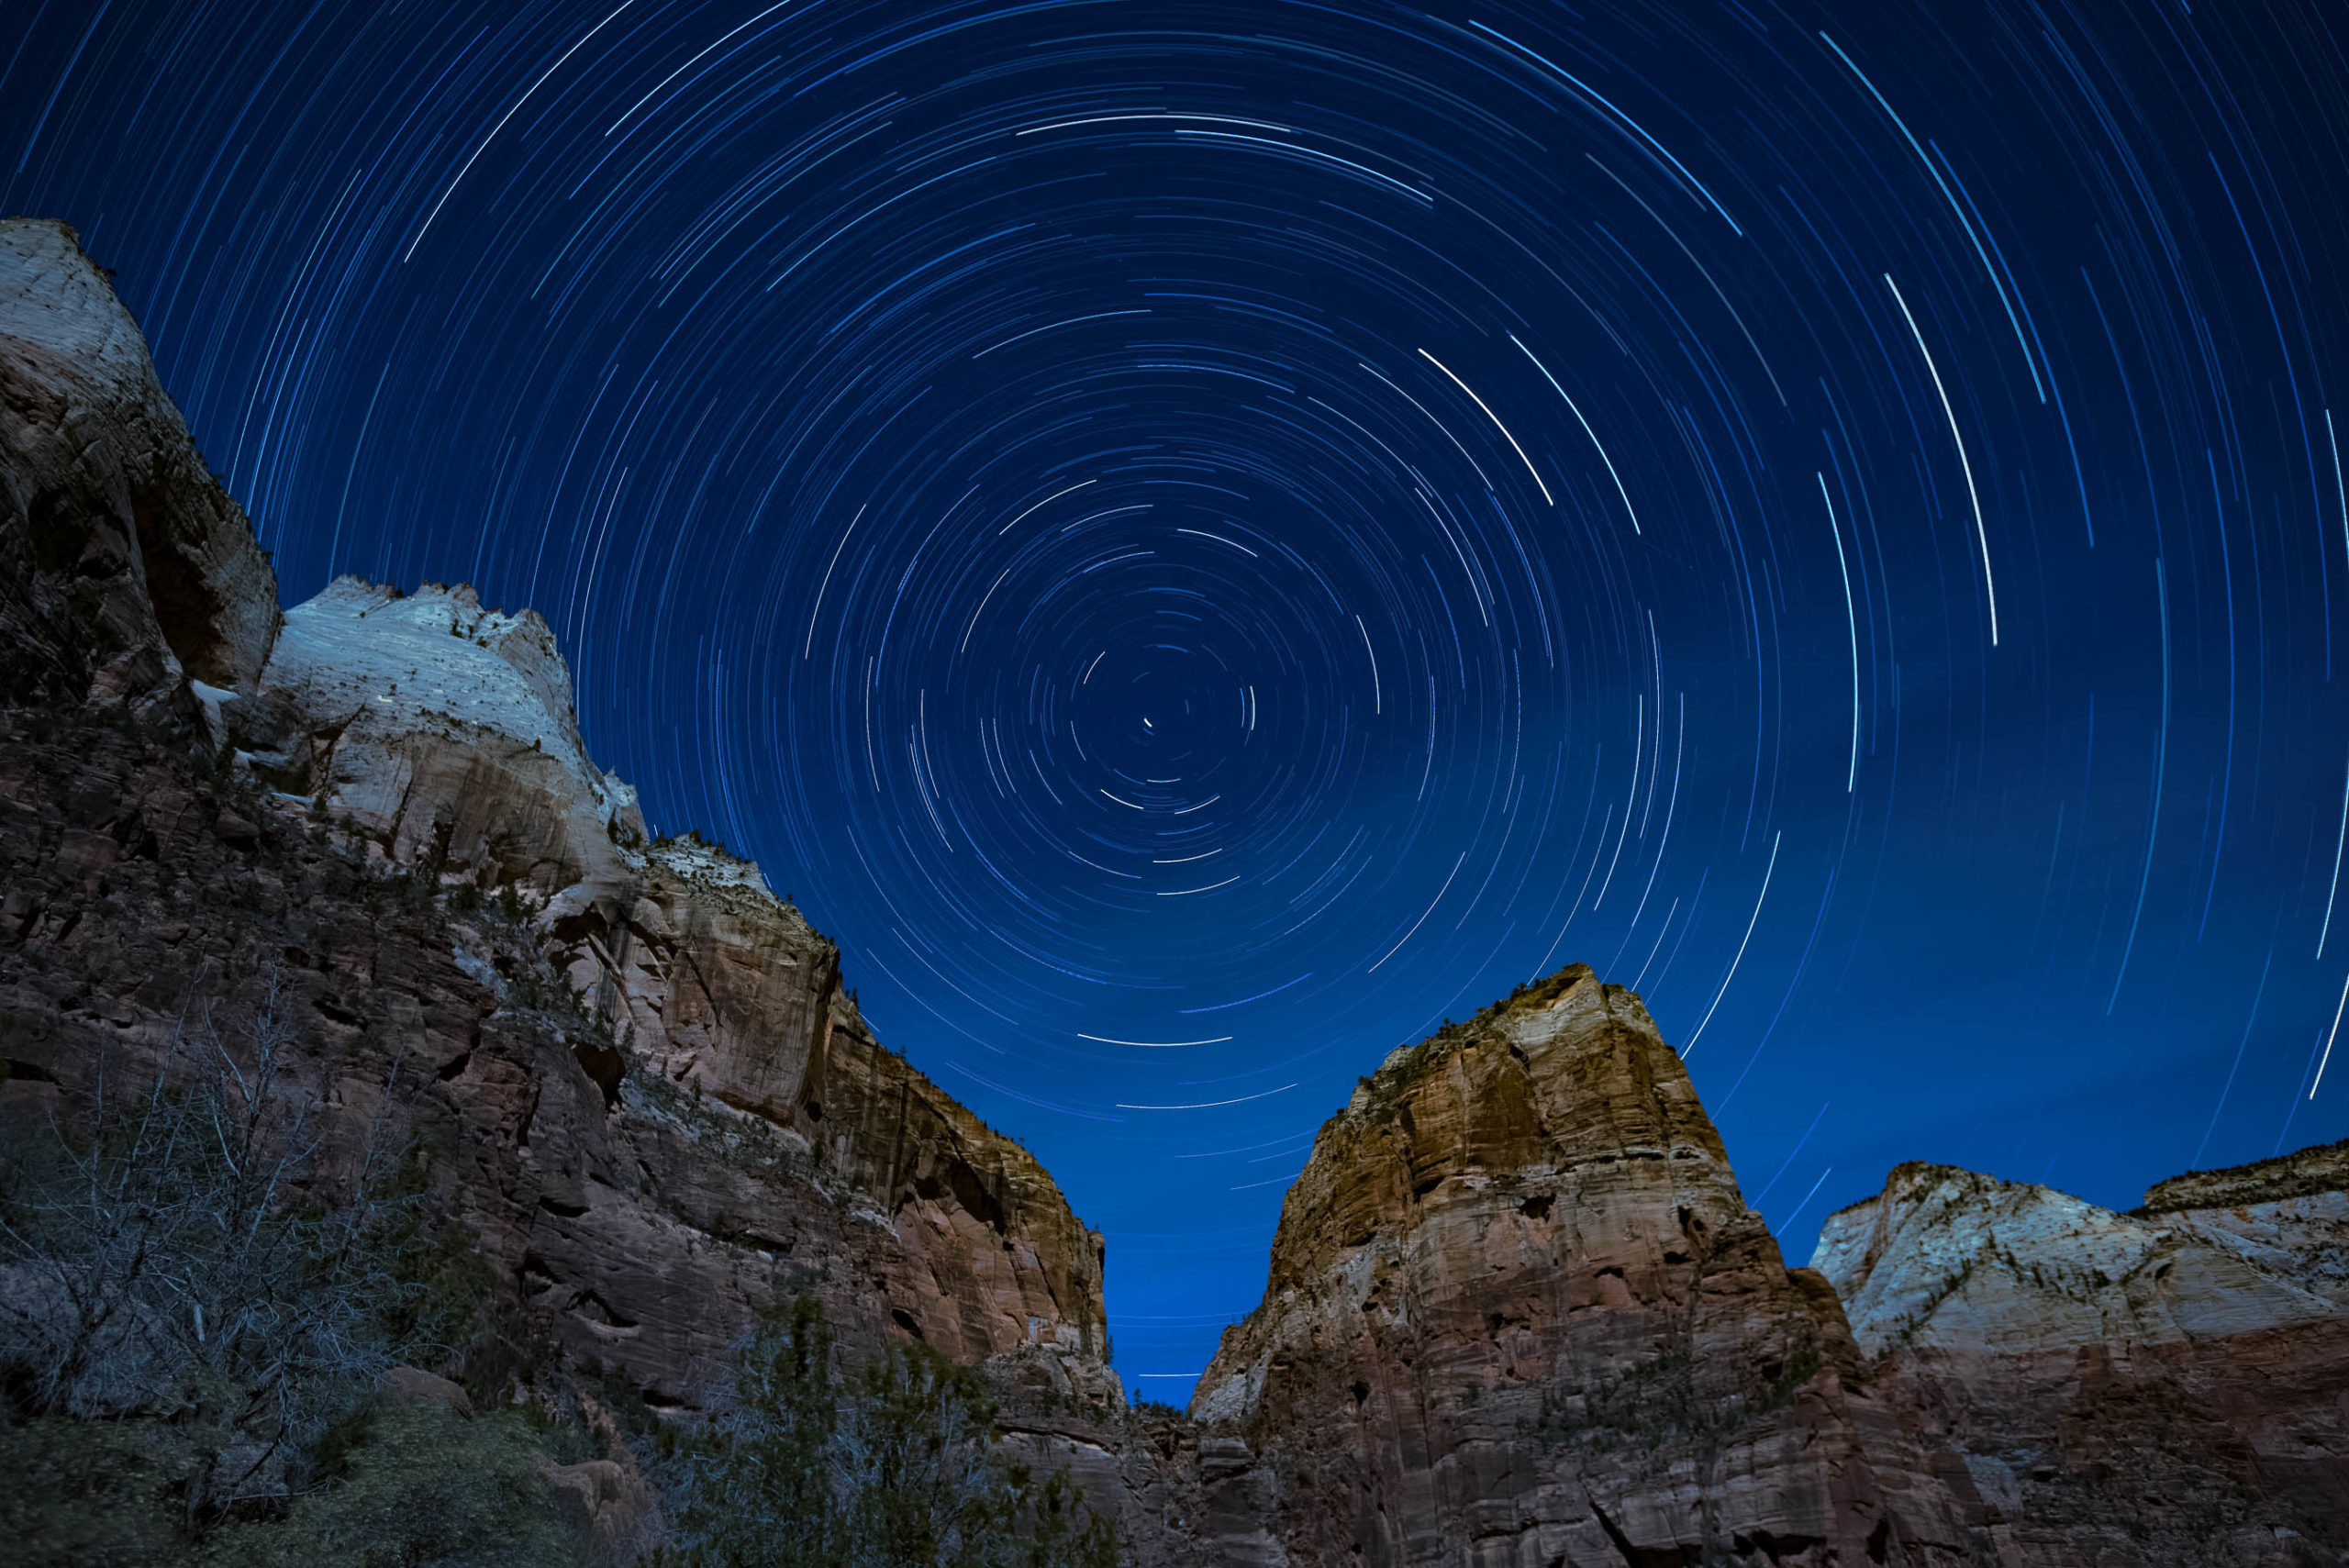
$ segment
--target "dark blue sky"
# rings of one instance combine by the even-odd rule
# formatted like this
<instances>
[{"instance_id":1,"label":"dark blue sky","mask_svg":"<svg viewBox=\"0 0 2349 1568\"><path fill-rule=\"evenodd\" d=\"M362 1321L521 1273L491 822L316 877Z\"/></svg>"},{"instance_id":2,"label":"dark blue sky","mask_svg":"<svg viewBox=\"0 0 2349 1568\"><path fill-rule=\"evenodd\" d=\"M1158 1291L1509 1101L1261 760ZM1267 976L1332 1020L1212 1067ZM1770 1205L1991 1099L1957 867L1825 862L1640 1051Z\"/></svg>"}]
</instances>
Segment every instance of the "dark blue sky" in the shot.
<instances>
[{"instance_id":1,"label":"dark blue sky","mask_svg":"<svg viewBox=\"0 0 2349 1568\"><path fill-rule=\"evenodd\" d=\"M696 827L751 856L833 937L883 1038L1042 1157L1108 1244L1118 1364L1142 1394L1180 1399L1222 1324L1256 1301L1277 1203L1316 1127L1389 1049L1571 960L1639 989L1689 1062L1755 1200L1802 1259L1820 1218L1909 1157L1949 1161L2127 1206L2153 1178L2349 1133L2349 1063L2313 1082L2349 973L2349 907L2335 902L2349 750L2349 508L2343 498L2345 17L2326 5L1911 3L940 5L733 0L260 5L195 0L9 0L0 17L0 208L72 221L148 328L164 377L300 598L337 573L478 583L490 602L541 608L573 662L589 742L668 831Z\"/></svg>"}]
</instances>

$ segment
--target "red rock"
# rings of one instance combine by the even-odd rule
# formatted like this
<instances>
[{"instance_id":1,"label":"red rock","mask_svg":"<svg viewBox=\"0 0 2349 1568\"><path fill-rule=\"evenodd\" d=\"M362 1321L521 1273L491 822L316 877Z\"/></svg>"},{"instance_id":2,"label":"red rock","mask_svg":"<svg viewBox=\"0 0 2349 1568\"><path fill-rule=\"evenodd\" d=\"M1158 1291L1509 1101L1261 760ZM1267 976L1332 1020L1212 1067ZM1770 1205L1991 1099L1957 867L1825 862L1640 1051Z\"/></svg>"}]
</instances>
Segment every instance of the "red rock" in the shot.
<instances>
[{"instance_id":1,"label":"red rock","mask_svg":"<svg viewBox=\"0 0 2349 1568\"><path fill-rule=\"evenodd\" d=\"M1223 1464L1264 1472L1265 1529L1289 1563L1677 1563L1764 1556L1776 1562L1965 1562L1969 1548L1956 1496L1861 1381L1862 1361L1831 1293L1815 1274L1786 1269L1768 1230L1741 1197L1723 1149L1686 1074L1635 996L1576 965L1419 1046L1395 1052L1324 1128L1282 1211L1264 1305L1227 1333L1192 1402L1195 1417L1245 1441Z\"/></svg>"},{"instance_id":2,"label":"red rock","mask_svg":"<svg viewBox=\"0 0 2349 1568\"><path fill-rule=\"evenodd\" d=\"M330 1109L327 1156L351 1170L380 1107L433 1149L433 1185L478 1232L512 1288L574 1356L614 1365L670 1404L696 1400L756 1310L796 1289L822 1297L852 1351L911 1332L967 1361L1035 1343L1097 1363L1104 1351L1100 1246L1037 1162L874 1040L842 985L839 952L746 863L692 839L650 843L630 791L587 759L572 710L570 676L541 618L485 610L465 587L405 595L345 578L281 623L273 580L242 515L196 458L127 311L62 225L0 222L0 631L17 650L0 707L0 996L18 1071L0 1096L22 1104L153 1077L190 995L218 995L224 1019L249 1012L268 973L291 990L302 1040L297 1065ZM134 734L83 706L128 703L163 728ZM240 765L223 782L208 757L224 744Z\"/></svg>"}]
</instances>

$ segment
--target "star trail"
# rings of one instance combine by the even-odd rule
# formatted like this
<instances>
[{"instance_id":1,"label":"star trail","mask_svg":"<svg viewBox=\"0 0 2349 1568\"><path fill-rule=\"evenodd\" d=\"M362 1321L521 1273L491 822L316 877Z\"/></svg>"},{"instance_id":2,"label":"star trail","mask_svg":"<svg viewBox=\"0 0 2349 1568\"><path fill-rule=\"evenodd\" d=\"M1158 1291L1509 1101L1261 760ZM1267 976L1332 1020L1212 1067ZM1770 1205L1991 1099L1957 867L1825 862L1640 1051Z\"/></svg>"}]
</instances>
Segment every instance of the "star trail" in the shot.
<instances>
[{"instance_id":1,"label":"star trail","mask_svg":"<svg viewBox=\"0 0 2349 1568\"><path fill-rule=\"evenodd\" d=\"M2349 977L2340 885L2349 802L2349 523L2343 462L2349 15L2323 4L1377 4L658 0L237 6L206 0L13 0L0 17L0 208L72 221L139 315L204 450L252 515L294 602L336 575L477 583L486 602L541 609L573 662L587 739L665 832L696 828L752 859L833 938L883 1039L1042 1158L1108 1244L1111 1326L1130 1387L1174 1400L1261 1287L1270 1227L1315 1129L1387 1051L1574 960L1643 994L1796 1262L1822 1218L1905 1159L1946 1160L2128 1207L2153 1178L2349 1134L2335 1048Z\"/></svg>"}]
</instances>

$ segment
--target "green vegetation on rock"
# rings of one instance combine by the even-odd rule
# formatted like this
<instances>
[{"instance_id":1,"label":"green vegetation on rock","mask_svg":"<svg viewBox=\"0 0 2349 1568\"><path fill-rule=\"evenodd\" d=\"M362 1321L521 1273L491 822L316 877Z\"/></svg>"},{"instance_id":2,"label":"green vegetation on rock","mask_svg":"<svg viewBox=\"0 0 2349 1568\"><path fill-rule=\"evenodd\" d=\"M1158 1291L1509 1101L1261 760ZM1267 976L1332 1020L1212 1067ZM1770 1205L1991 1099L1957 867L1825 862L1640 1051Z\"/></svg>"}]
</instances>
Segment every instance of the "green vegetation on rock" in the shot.
<instances>
[{"instance_id":1,"label":"green vegetation on rock","mask_svg":"<svg viewBox=\"0 0 2349 1568\"><path fill-rule=\"evenodd\" d=\"M1116 1568L1113 1525L1091 1512L1064 1472L1038 1484L1027 1469L998 1451L994 1440L995 1403L982 1376L916 1340L893 1345L845 1380L833 1373L832 1334L816 1303L802 1296L769 1314L739 1348L732 1381L699 1424L664 1430L654 1444L655 1467L668 1499L668 1543L651 1559L662 1568Z\"/></svg>"}]
</instances>

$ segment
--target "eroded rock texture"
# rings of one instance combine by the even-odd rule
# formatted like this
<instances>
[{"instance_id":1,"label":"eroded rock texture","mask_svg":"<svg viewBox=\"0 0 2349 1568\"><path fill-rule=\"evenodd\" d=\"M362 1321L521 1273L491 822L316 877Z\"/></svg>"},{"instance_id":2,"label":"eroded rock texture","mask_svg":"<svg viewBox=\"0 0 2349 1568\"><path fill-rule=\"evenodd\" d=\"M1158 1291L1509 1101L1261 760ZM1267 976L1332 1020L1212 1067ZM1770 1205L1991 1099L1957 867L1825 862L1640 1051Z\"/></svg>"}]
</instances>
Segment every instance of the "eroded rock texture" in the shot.
<instances>
[{"instance_id":1,"label":"eroded rock texture","mask_svg":"<svg viewBox=\"0 0 2349 1568\"><path fill-rule=\"evenodd\" d=\"M279 617L275 579L240 508L225 495L195 449L177 408L158 384L144 338L65 224L14 219L0 223L0 699L168 705L184 714L195 711L184 677L222 688L250 684L269 653Z\"/></svg>"},{"instance_id":2,"label":"eroded rock texture","mask_svg":"<svg viewBox=\"0 0 2349 1568\"><path fill-rule=\"evenodd\" d=\"M2337 1145L2234 1170L2190 1173L2158 1184L2135 1214L2118 1214L2051 1189L1924 1163L1896 1168L1883 1194L1830 1218L1812 1262L1843 1295L1854 1331L1887 1395L1929 1440L1961 1456L1982 1497L1979 1522L2013 1568L2084 1564L2266 1564L2335 1562L2349 1540L2349 1151Z\"/></svg>"},{"instance_id":3,"label":"eroded rock texture","mask_svg":"<svg viewBox=\"0 0 2349 1568\"><path fill-rule=\"evenodd\" d=\"M1760 1218L1743 1203L1721 1144L1681 1065L1633 995L1577 964L1419 1046L1395 1053L1326 1126L1283 1209L1264 1303L1225 1338L1194 1399L1193 1413L1226 1438L1262 1496L1264 1536L1253 1561L1300 1564L1586 1564L1962 1562L1974 1547L1959 1514L1969 1494L1962 1468L1937 1465L1859 1378L1863 1362L1831 1288L1810 1270L1788 1271Z\"/></svg>"},{"instance_id":4,"label":"eroded rock texture","mask_svg":"<svg viewBox=\"0 0 2349 1568\"><path fill-rule=\"evenodd\" d=\"M293 1006L301 1072L333 1107L336 1146L351 1156L380 1106L425 1141L435 1187L475 1228L535 1332L640 1382L656 1404L696 1400L754 1310L796 1289L821 1296L852 1350L912 1333L966 1361L1024 1349L1104 1383L1100 1248L1035 1161L875 1041L842 985L839 952L746 863L692 838L651 843L631 792L588 759L573 712L569 675L540 617L488 611L463 587L402 595L345 578L280 621L273 580L243 517L196 457L127 313L61 225L12 221L0 226L0 627L12 650L0 710L0 1018L12 1066L0 1112L45 1116L97 1089L168 1073L190 997L220 997L224 1021L250 1014L274 979Z\"/></svg>"}]
</instances>

